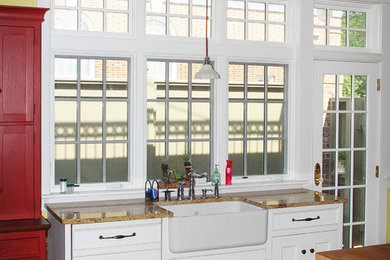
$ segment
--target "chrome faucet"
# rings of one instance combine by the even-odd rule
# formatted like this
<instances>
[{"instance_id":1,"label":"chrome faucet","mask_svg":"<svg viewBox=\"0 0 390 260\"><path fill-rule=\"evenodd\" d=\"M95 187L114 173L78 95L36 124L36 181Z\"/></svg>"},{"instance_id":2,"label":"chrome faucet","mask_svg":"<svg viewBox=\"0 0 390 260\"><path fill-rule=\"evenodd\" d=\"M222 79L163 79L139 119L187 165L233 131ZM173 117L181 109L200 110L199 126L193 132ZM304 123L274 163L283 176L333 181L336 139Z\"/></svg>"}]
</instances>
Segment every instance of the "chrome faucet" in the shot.
<instances>
[{"instance_id":1,"label":"chrome faucet","mask_svg":"<svg viewBox=\"0 0 390 260\"><path fill-rule=\"evenodd\" d=\"M184 198L184 189L183 185L187 184L186 183L182 181L180 182L179 183L179 184L177 192L177 199L179 200L183 200Z\"/></svg>"},{"instance_id":2,"label":"chrome faucet","mask_svg":"<svg viewBox=\"0 0 390 260\"><path fill-rule=\"evenodd\" d=\"M195 176L193 172L192 173L192 169L190 173L189 172L190 180L189 195L189 199L191 200L195 199Z\"/></svg>"},{"instance_id":3,"label":"chrome faucet","mask_svg":"<svg viewBox=\"0 0 390 260\"><path fill-rule=\"evenodd\" d=\"M172 173L173 175L173 171L169 169L168 170L168 174L165 186L166 186L166 190L164 191L165 195L165 201L170 201L171 199L171 192L174 192L171 190L169 190L169 182L171 175Z\"/></svg>"},{"instance_id":4,"label":"chrome faucet","mask_svg":"<svg viewBox=\"0 0 390 260\"><path fill-rule=\"evenodd\" d=\"M211 180L210 173L206 172L205 172L200 176L204 177L202 176L206 177L206 182L210 182Z\"/></svg>"},{"instance_id":5,"label":"chrome faucet","mask_svg":"<svg viewBox=\"0 0 390 260\"><path fill-rule=\"evenodd\" d=\"M212 192L214 190L210 189L202 189L202 192L201 199L207 199L207 192L210 191Z\"/></svg>"},{"instance_id":6,"label":"chrome faucet","mask_svg":"<svg viewBox=\"0 0 390 260\"><path fill-rule=\"evenodd\" d=\"M188 175L190 178L189 196L190 201L191 200L195 199L195 178L199 178L206 177L206 181L210 181L210 174L206 172L205 172L202 174L201 175L196 173L191 169L190 173Z\"/></svg>"},{"instance_id":7,"label":"chrome faucet","mask_svg":"<svg viewBox=\"0 0 390 260\"><path fill-rule=\"evenodd\" d=\"M213 198L219 198L219 182L220 181L216 180L213 182L215 183L214 187L214 191Z\"/></svg>"}]
</instances>

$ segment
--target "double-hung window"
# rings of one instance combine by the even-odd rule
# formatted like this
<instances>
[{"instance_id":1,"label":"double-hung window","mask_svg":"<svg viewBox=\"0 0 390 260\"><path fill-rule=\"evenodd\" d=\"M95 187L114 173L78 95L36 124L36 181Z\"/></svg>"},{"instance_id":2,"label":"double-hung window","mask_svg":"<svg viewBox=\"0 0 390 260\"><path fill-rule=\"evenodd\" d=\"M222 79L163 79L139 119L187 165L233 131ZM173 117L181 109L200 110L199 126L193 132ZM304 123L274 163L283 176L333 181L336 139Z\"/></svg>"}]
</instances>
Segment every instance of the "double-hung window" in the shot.
<instances>
[{"instance_id":1,"label":"double-hung window","mask_svg":"<svg viewBox=\"0 0 390 260\"><path fill-rule=\"evenodd\" d=\"M60 178L67 178L69 183L93 183L126 182L130 180L128 156L129 146L129 128L128 115L130 107L129 100L129 73L130 59L76 57L64 57L56 56L55 61L55 183L58 184Z\"/></svg>"},{"instance_id":2,"label":"double-hung window","mask_svg":"<svg viewBox=\"0 0 390 260\"><path fill-rule=\"evenodd\" d=\"M212 93L210 89L210 80L201 80L193 78L200 69L202 64L198 61L148 60L147 65L148 69L147 76L147 178L152 179L156 178L161 180L161 165L167 162L170 168L182 173L185 171L184 166L184 162L189 159L191 161L195 171L201 173L205 171L209 172L212 161L212 145L213 141L212 130Z\"/></svg>"},{"instance_id":3,"label":"double-hung window","mask_svg":"<svg viewBox=\"0 0 390 260\"><path fill-rule=\"evenodd\" d=\"M287 107L287 65L237 63L229 63L229 128L228 132L229 142L228 147L229 155L229 159L233 160L233 175L247 177L250 175L260 175L281 174L286 173L286 167Z\"/></svg>"}]
</instances>

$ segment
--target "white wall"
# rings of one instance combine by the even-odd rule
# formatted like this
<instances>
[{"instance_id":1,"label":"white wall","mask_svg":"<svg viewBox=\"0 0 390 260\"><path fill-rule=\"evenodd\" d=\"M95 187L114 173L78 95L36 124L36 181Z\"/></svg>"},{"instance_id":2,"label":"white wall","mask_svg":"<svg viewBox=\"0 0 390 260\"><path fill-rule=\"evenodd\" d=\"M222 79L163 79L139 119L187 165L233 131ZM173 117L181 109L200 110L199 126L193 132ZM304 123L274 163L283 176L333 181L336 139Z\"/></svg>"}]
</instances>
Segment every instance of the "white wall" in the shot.
<instances>
[{"instance_id":1,"label":"white wall","mask_svg":"<svg viewBox=\"0 0 390 260\"><path fill-rule=\"evenodd\" d=\"M383 29L382 45L383 55L382 53L381 72L381 89L380 93L381 97L380 142L380 179L378 187L379 199L377 202L378 210L378 235L379 239L378 242L386 242L386 219L390 216L386 216L388 207L390 206L387 200L387 189L390 188L390 134L390 122L389 118L390 114L390 27L388 26L390 23L390 4L383 5L382 20Z\"/></svg>"}]
</instances>

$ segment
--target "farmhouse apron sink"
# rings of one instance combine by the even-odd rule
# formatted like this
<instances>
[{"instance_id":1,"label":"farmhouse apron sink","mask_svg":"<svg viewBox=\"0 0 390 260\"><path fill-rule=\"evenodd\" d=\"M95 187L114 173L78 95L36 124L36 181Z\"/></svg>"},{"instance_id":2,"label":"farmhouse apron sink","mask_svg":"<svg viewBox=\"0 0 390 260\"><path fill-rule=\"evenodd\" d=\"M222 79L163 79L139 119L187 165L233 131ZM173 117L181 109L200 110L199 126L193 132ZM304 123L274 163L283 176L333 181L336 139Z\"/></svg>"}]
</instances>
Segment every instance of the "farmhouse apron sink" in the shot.
<instances>
[{"instance_id":1,"label":"farmhouse apron sink","mask_svg":"<svg viewBox=\"0 0 390 260\"><path fill-rule=\"evenodd\" d=\"M161 207L173 212L173 217L169 219L169 247L171 252L175 253L179 253L226 248L264 244L267 237L267 210L241 201L226 201L224 202L215 202L171 205Z\"/></svg>"}]
</instances>

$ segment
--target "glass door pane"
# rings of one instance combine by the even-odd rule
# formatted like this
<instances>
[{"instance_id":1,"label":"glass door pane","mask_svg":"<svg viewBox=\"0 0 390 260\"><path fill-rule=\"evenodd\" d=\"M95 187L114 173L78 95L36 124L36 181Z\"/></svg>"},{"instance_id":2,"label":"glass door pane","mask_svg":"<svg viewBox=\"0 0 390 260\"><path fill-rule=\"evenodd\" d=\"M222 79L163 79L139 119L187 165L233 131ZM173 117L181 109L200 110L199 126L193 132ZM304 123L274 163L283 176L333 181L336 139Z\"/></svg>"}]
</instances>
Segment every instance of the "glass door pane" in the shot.
<instances>
[{"instance_id":1,"label":"glass door pane","mask_svg":"<svg viewBox=\"0 0 390 260\"><path fill-rule=\"evenodd\" d=\"M366 218L365 214L366 204L366 150L367 152L365 131L367 116L366 96L367 82L367 76L363 75L355 75L351 74L323 74L322 82L322 165L324 182L323 185L323 191L330 194L335 194L348 200L344 205L344 209L343 220L344 224L343 239L343 247L346 248L363 246L364 244Z\"/></svg>"}]
</instances>

